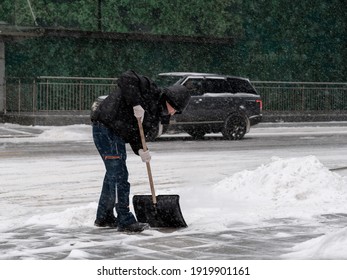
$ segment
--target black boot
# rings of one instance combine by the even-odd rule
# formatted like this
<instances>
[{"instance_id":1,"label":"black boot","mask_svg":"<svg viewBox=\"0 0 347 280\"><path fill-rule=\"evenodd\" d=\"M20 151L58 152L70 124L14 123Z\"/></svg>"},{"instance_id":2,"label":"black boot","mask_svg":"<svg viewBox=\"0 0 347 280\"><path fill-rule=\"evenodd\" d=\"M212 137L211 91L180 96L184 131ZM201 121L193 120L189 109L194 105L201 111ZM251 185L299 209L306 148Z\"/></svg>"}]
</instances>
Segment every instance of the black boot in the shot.
<instances>
[{"instance_id":1,"label":"black boot","mask_svg":"<svg viewBox=\"0 0 347 280\"><path fill-rule=\"evenodd\" d=\"M101 220L97 219L95 220L94 225L97 227L106 227L117 228L118 224L117 219L115 218L113 219Z\"/></svg>"},{"instance_id":2,"label":"black boot","mask_svg":"<svg viewBox=\"0 0 347 280\"><path fill-rule=\"evenodd\" d=\"M124 226L120 226L118 227L118 231L123 232L142 232L144 230L149 228L149 224L145 223L142 223L136 222L135 223L128 225Z\"/></svg>"}]
</instances>

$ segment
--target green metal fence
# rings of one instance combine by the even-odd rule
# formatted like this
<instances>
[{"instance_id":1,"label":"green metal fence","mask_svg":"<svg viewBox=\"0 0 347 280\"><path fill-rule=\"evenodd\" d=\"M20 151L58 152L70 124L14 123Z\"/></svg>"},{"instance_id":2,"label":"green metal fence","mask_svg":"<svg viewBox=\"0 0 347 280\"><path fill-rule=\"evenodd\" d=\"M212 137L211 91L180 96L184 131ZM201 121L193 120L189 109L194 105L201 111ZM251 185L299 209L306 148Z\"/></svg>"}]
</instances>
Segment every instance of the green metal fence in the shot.
<instances>
[{"instance_id":1,"label":"green metal fence","mask_svg":"<svg viewBox=\"0 0 347 280\"><path fill-rule=\"evenodd\" d=\"M5 113L16 112L18 113L23 112L43 112L66 111L82 111L89 110L93 101L99 96L108 94L116 88L116 83L117 79L105 78L68 77L50 77L44 76L36 79L10 78L6 78L6 86Z\"/></svg>"},{"instance_id":2,"label":"green metal fence","mask_svg":"<svg viewBox=\"0 0 347 280\"><path fill-rule=\"evenodd\" d=\"M35 79L9 78L6 79L5 113L40 112L69 111L82 111L89 110L92 103L98 95L106 95L116 88L116 78L61 77L39 77ZM254 81L252 82L262 97L263 101L263 110L269 112L297 111L304 112L332 112L347 111L347 83L326 83L304 82L284 82Z\"/></svg>"},{"instance_id":3,"label":"green metal fence","mask_svg":"<svg viewBox=\"0 0 347 280\"><path fill-rule=\"evenodd\" d=\"M262 97L263 101L263 109L266 111L313 111L317 112L328 111L339 111L347 110L347 83L335 83L301 82L273 82L256 81L252 82Z\"/></svg>"}]
</instances>

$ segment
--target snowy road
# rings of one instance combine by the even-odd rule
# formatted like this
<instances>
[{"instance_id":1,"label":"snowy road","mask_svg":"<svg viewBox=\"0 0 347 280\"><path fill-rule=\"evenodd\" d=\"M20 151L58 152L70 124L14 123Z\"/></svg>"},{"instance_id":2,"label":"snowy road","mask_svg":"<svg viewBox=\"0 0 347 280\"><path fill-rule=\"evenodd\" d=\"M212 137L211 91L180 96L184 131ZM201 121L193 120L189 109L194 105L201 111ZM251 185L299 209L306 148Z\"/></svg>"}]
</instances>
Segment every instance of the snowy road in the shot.
<instances>
[{"instance_id":1,"label":"snowy road","mask_svg":"<svg viewBox=\"0 0 347 280\"><path fill-rule=\"evenodd\" d=\"M189 227L177 231L161 230L150 230L134 235L119 233L112 229L100 229L93 227L93 223L104 170L91 139L89 126L45 127L24 127L8 124L0 125L0 259L288 259L347 259L347 123L340 123L296 125L263 125L256 127L241 141L223 141L219 135L210 135L203 141L193 141L186 135L171 135L149 144L152 155L152 168L157 194L179 194L182 211ZM133 155L129 148L128 165L133 194L149 194L145 167L137 156Z\"/></svg>"}]
</instances>

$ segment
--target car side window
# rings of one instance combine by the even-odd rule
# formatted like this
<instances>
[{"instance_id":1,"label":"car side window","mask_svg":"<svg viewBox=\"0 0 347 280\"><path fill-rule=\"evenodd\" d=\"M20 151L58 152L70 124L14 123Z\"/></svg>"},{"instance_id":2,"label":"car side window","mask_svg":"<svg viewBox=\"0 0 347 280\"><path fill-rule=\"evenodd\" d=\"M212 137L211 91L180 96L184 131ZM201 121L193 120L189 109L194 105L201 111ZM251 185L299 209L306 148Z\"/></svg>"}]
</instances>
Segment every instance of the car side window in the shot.
<instances>
[{"instance_id":1,"label":"car side window","mask_svg":"<svg viewBox=\"0 0 347 280\"><path fill-rule=\"evenodd\" d=\"M223 93L230 92L230 87L228 83L225 79L206 79L205 82L205 93Z\"/></svg>"},{"instance_id":2,"label":"car side window","mask_svg":"<svg viewBox=\"0 0 347 280\"><path fill-rule=\"evenodd\" d=\"M183 85L187 88L191 96L196 96L201 95L203 94L202 87L202 79L198 79L190 78L186 80Z\"/></svg>"}]
</instances>

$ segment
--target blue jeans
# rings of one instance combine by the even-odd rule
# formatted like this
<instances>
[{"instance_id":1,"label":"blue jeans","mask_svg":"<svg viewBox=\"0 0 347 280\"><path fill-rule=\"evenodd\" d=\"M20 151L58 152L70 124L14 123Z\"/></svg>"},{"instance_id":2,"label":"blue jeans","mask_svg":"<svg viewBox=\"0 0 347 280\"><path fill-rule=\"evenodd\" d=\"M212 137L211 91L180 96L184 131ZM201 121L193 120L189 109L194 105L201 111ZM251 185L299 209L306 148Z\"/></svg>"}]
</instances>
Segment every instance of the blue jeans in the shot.
<instances>
[{"instance_id":1,"label":"blue jeans","mask_svg":"<svg viewBox=\"0 0 347 280\"><path fill-rule=\"evenodd\" d=\"M126 164L126 148L124 140L118 136L110 129L100 123L95 123L93 126L93 137L96 148L97 148L106 168L106 173L104 179L96 216L97 220L108 221L114 219L114 214L113 210L115 207L117 214L117 218L119 226L126 226L135 223L136 219L129 209L129 203L130 185L128 181L128 172Z\"/></svg>"}]
</instances>

